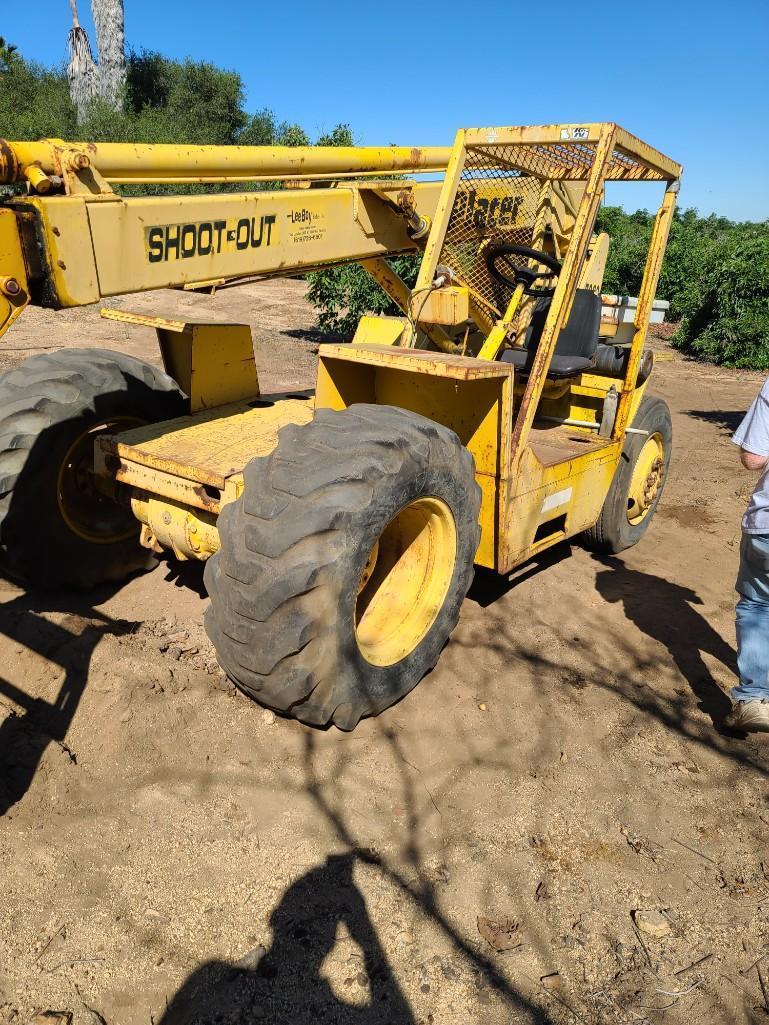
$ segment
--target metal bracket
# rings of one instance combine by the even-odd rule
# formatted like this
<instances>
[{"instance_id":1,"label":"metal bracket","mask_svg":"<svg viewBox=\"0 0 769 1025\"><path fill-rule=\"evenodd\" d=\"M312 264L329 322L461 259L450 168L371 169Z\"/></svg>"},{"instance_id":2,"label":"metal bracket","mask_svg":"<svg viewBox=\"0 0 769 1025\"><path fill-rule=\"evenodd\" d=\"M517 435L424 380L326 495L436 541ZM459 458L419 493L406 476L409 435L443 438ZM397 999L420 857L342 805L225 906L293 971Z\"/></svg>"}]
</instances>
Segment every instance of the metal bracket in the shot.
<instances>
[{"instance_id":1,"label":"metal bracket","mask_svg":"<svg viewBox=\"0 0 769 1025\"><path fill-rule=\"evenodd\" d=\"M115 309L101 309L102 318L130 324L155 328L166 372L174 379L189 397L190 411L194 412L249 398L257 398L260 394L250 325L244 324L224 324L202 321L184 321L175 319L137 314Z\"/></svg>"},{"instance_id":2,"label":"metal bracket","mask_svg":"<svg viewBox=\"0 0 769 1025\"><path fill-rule=\"evenodd\" d=\"M616 418L619 400L619 394L615 386L612 384L608 391L604 400L603 413L598 433L600 437L607 438L611 438Z\"/></svg>"}]
</instances>

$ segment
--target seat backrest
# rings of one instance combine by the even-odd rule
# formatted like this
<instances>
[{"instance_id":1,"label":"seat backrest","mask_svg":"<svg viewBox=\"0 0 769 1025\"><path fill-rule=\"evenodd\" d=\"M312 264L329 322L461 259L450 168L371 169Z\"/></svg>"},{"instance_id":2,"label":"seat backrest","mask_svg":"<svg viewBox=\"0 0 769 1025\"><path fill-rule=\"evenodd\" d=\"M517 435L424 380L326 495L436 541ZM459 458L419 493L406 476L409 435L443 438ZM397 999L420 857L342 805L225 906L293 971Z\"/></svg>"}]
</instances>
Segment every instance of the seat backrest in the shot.
<instances>
[{"instance_id":1,"label":"seat backrest","mask_svg":"<svg viewBox=\"0 0 769 1025\"><path fill-rule=\"evenodd\" d=\"M582 356L590 359L595 355L599 341L601 309L601 296L588 289L576 289L568 321L560 333L555 350L556 355ZM551 303L551 297L539 299L536 304L526 336L525 347L531 350L538 347Z\"/></svg>"}]
</instances>

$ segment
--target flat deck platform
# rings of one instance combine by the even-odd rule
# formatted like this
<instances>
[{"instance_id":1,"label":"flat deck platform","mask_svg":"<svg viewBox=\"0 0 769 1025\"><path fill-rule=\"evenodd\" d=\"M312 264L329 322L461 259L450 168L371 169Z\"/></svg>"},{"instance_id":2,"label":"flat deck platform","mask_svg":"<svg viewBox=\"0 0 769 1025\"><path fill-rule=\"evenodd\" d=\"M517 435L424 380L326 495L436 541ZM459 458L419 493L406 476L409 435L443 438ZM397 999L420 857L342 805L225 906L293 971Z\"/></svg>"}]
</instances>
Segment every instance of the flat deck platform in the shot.
<instances>
[{"instance_id":1,"label":"flat deck platform","mask_svg":"<svg viewBox=\"0 0 769 1025\"><path fill-rule=\"evenodd\" d=\"M313 394L309 392L293 392L261 396L257 399L237 402L204 412L134 429L101 440L102 449L124 460L194 482L223 490L227 478L240 473L248 462L256 456L269 454L275 446L279 429L287 423L302 424L311 421L314 410ZM565 426L533 427L530 437L531 448L543 466L553 466L611 445L612 441Z\"/></svg>"},{"instance_id":2,"label":"flat deck platform","mask_svg":"<svg viewBox=\"0 0 769 1025\"><path fill-rule=\"evenodd\" d=\"M604 448L610 447L614 444L611 439L598 437L597 433L584 433L566 425L553 425L548 427L532 427L529 438L529 443L538 460L545 466L553 466Z\"/></svg>"},{"instance_id":3,"label":"flat deck platform","mask_svg":"<svg viewBox=\"0 0 769 1025\"><path fill-rule=\"evenodd\" d=\"M256 456L268 454L275 446L279 429L287 423L303 424L312 419L314 407L312 392L294 392L261 396L257 399L242 401L215 408L208 411L134 429L101 440L102 448L121 459L223 490L227 478L242 471L246 464Z\"/></svg>"}]
</instances>

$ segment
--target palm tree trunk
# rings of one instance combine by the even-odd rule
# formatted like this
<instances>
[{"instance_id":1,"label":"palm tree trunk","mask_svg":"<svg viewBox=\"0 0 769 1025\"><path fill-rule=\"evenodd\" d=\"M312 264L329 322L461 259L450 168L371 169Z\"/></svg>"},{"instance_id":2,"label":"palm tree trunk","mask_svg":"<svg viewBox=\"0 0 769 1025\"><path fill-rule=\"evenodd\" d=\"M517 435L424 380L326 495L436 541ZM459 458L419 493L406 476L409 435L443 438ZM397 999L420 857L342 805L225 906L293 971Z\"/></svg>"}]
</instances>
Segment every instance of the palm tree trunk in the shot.
<instances>
[{"instance_id":1,"label":"palm tree trunk","mask_svg":"<svg viewBox=\"0 0 769 1025\"><path fill-rule=\"evenodd\" d=\"M80 25L77 12L76 0L70 0L73 22L73 27L68 34L68 54L67 74L71 99L75 107L78 124L84 121L89 107L98 94L99 86L99 76L86 31Z\"/></svg>"},{"instance_id":2,"label":"palm tree trunk","mask_svg":"<svg viewBox=\"0 0 769 1025\"><path fill-rule=\"evenodd\" d=\"M121 108L126 80L124 9L124 0L92 0L91 7L95 28L98 54L99 92L101 99L116 109Z\"/></svg>"}]
</instances>

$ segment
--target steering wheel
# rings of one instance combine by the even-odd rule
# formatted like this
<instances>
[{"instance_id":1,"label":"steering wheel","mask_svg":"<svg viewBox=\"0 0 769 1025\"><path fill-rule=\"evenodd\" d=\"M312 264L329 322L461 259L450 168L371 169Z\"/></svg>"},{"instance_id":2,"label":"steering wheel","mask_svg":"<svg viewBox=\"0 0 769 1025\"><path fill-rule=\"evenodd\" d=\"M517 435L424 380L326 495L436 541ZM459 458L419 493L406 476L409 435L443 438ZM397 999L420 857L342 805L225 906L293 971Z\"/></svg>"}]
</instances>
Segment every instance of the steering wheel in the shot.
<instances>
[{"instance_id":1,"label":"steering wheel","mask_svg":"<svg viewBox=\"0 0 769 1025\"><path fill-rule=\"evenodd\" d=\"M497 282L510 288L522 285L524 294L535 297L549 297L554 294L555 286L535 287L536 281L557 278L562 268L562 264L552 256L540 250L509 244L492 244L485 249L484 254L490 276ZM535 271L524 265L519 265L510 261L510 257L517 257L535 262L547 268L547 271ZM502 261L513 273L508 273L500 269L498 265Z\"/></svg>"}]
</instances>

